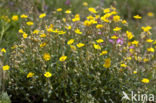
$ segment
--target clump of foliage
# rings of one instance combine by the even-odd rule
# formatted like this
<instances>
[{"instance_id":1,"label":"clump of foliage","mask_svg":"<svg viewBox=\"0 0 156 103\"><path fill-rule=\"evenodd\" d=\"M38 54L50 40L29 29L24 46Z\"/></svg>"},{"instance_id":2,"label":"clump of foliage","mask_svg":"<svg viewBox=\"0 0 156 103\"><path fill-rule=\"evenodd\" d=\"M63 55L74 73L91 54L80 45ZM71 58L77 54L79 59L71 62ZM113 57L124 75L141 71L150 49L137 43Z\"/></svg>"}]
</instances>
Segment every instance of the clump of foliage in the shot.
<instances>
[{"instance_id":1,"label":"clump of foliage","mask_svg":"<svg viewBox=\"0 0 156 103\"><path fill-rule=\"evenodd\" d=\"M87 16L82 16L79 14L73 14L71 10L64 10L61 8L56 9L55 12L52 12L52 16L45 13L42 13L35 18L28 14L13 15L11 18L12 23L20 25L18 31L16 32L18 39L7 52L4 47L1 50L1 56L7 58L3 65L3 71L8 74L7 86L7 90L13 102L26 102L30 103L35 102L65 102L69 103L72 102L81 103L121 102L122 98L122 91L128 92L133 91L147 92L151 93L156 92L151 87L154 83L155 78L154 73L155 49L156 41L151 38L151 26L147 25L140 27L136 25L137 36L135 36L134 32L127 29L129 25L127 21L120 17L115 7L106 8L96 7L97 8L89 7L87 3L83 3L84 9L87 10ZM143 18L138 15L132 17L137 21Z\"/></svg>"},{"instance_id":2,"label":"clump of foliage","mask_svg":"<svg viewBox=\"0 0 156 103\"><path fill-rule=\"evenodd\" d=\"M10 99L7 93L5 92L3 92L0 96L0 103L11 103Z\"/></svg>"}]
</instances>

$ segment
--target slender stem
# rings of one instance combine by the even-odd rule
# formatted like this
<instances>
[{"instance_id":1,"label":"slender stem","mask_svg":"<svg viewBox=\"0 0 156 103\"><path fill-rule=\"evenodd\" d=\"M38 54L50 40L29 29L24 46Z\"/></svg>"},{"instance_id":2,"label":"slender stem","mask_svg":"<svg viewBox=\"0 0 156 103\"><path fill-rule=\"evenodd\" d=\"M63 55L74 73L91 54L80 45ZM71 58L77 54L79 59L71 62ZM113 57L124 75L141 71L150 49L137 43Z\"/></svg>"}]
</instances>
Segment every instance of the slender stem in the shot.
<instances>
[{"instance_id":1,"label":"slender stem","mask_svg":"<svg viewBox=\"0 0 156 103\"><path fill-rule=\"evenodd\" d=\"M3 25L2 30L0 40L1 41L3 37L4 33L5 29L4 31L4 27Z\"/></svg>"}]
</instances>

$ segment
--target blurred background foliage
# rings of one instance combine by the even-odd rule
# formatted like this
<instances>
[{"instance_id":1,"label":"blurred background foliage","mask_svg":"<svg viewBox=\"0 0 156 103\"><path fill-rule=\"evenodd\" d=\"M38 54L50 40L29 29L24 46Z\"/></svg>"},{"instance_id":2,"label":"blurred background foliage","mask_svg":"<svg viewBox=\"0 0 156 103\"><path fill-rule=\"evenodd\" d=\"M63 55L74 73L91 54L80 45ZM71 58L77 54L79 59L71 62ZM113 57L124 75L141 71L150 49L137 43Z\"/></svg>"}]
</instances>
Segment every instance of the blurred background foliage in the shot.
<instances>
[{"instance_id":1,"label":"blurred background foliage","mask_svg":"<svg viewBox=\"0 0 156 103\"><path fill-rule=\"evenodd\" d=\"M26 13L30 12L30 11L34 13L34 14L38 12L50 12L56 10L57 8L70 9L75 13L79 13L83 12L82 2L87 2L89 5L94 7L98 5L104 7L110 7L111 5L117 8L121 15L125 17L126 18L130 18L134 15L138 14L143 15L147 13L148 11L152 11L152 12L156 13L155 8L156 10L155 4L156 6L156 1L154 0L0 0L0 6L2 10L0 11L4 11L9 10L12 12L17 13L23 12ZM4 9L6 10L3 10ZM31 11L32 10L34 11Z\"/></svg>"},{"instance_id":2,"label":"blurred background foliage","mask_svg":"<svg viewBox=\"0 0 156 103\"><path fill-rule=\"evenodd\" d=\"M107 5L108 7L111 5L115 6L118 10L120 14L121 15L125 18L133 19L132 18L133 16L138 14L144 16L142 15L146 15L149 11L156 13L155 8L156 10L155 4L156 6L156 1L154 0L103 0L106 7Z\"/></svg>"},{"instance_id":3,"label":"blurred background foliage","mask_svg":"<svg viewBox=\"0 0 156 103\"><path fill-rule=\"evenodd\" d=\"M30 5L28 4L34 5L35 3L35 7L37 7L39 11L47 10L50 11L60 7L64 9L66 9L70 8L75 11L80 11L82 7L83 6L81 6L83 2L87 2L90 6L97 6L97 5L101 6L110 7L110 5L114 5L115 6L120 10L122 11L122 14L125 10L125 14L128 11L132 13L137 13L149 10L153 10L154 12L155 6L156 1L154 0L30 0L32 1L28 0L1 0L0 3L1 1L0 7L4 6L8 7L13 9L11 10L18 10L23 8L24 9ZM24 4L24 8L23 6Z\"/></svg>"},{"instance_id":4,"label":"blurred background foliage","mask_svg":"<svg viewBox=\"0 0 156 103\"><path fill-rule=\"evenodd\" d=\"M135 27L135 21L133 20L133 16L137 14L141 15L146 17L148 12L152 12L152 13L156 14L156 0L0 0L0 10L1 16L4 15L10 16L9 17L10 19L12 15L17 14L28 14L35 17L41 13L45 11L48 15L53 16L52 12L56 12L54 11L58 8L62 8L64 10L70 9L73 13L74 14L78 13L82 15L87 15L85 7L82 6L83 2L87 2L89 6L89 7L93 7L97 6L107 8L111 6L112 6L116 7L119 12L119 13L124 19L129 20L130 25L129 27L132 31ZM19 22L15 24L16 23L9 23L7 24L2 22L2 19L0 22L0 31L4 32L0 34L2 40L4 41L0 40L1 46L4 46L12 44L13 42L17 40L17 38L15 34L16 32L19 28L19 26L17 26ZM147 21L142 22L147 25L148 24L156 25L155 24L155 19L154 17L152 18L144 19L142 19ZM156 28L154 28L154 31L156 31ZM60 16L62 15L58 15L58 17ZM4 27L4 31L3 29Z\"/></svg>"}]
</instances>

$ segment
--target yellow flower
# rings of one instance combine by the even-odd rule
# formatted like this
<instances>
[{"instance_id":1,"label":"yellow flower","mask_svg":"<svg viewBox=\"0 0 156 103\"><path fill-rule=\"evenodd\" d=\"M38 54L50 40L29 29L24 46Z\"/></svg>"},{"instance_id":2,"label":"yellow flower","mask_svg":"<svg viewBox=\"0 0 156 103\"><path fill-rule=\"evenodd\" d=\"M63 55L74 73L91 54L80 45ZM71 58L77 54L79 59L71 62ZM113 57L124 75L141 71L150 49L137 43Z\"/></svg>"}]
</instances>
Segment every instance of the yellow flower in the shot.
<instances>
[{"instance_id":1,"label":"yellow flower","mask_svg":"<svg viewBox=\"0 0 156 103\"><path fill-rule=\"evenodd\" d=\"M57 10L58 12L62 11L62 8L58 8Z\"/></svg>"},{"instance_id":2,"label":"yellow flower","mask_svg":"<svg viewBox=\"0 0 156 103\"><path fill-rule=\"evenodd\" d=\"M110 22L108 18L106 16L102 16L101 19L103 21L107 23Z\"/></svg>"},{"instance_id":3,"label":"yellow flower","mask_svg":"<svg viewBox=\"0 0 156 103\"><path fill-rule=\"evenodd\" d=\"M33 77L34 75L34 73L30 72L27 74L27 78Z\"/></svg>"},{"instance_id":4,"label":"yellow flower","mask_svg":"<svg viewBox=\"0 0 156 103\"><path fill-rule=\"evenodd\" d=\"M85 26L91 26L93 24L97 24L97 21L93 20L88 21L90 20L85 20L84 23Z\"/></svg>"},{"instance_id":5,"label":"yellow flower","mask_svg":"<svg viewBox=\"0 0 156 103\"><path fill-rule=\"evenodd\" d=\"M19 17L24 18L28 18L28 16L24 14L23 14Z\"/></svg>"},{"instance_id":6,"label":"yellow flower","mask_svg":"<svg viewBox=\"0 0 156 103\"><path fill-rule=\"evenodd\" d=\"M134 53L134 49L130 49L130 51L129 49L130 53Z\"/></svg>"},{"instance_id":7,"label":"yellow flower","mask_svg":"<svg viewBox=\"0 0 156 103\"><path fill-rule=\"evenodd\" d=\"M48 33L49 32L53 32L53 29L49 27L49 28L46 29Z\"/></svg>"},{"instance_id":8,"label":"yellow flower","mask_svg":"<svg viewBox=\"0 0 156 103\"><path fill-rule=\"evenodd\" d=\"M23 37L25 40L28 36L26 33L23 33Z\"/></svg>"},{"instance_id":9,"label":"yellow flower","mask_svg":"<svg viewBox=\"0 0 156 103\"><path fill-rule=\"evenodd\" d=\"M119 38L115 35L111 36L111 39L117 39Z\"/></svg>"},{"instance_id":10,"label":"yellow flower","mask_svg":"<svg viewBox=\"0 0 156 103\"><path fill-rule=\"evenodd\" d=\"M103 39L99 39L95 41L98 43L101 43L105 41Z\"/></svg>"},{"instance_id":11,"label":"yellow flower","mask_svg":"<svg viewBox=\"0 0 156 103\"><path fill-rule=\"evenodd\" d=\"M149 12L146 14L150 17L153 17L154 15L154 13L153 12Z\"/></svg>"},{"instance_id":12,"label":"yellow flower","mask_svg":"<svg viewBox=\"0 0 156 103\"><path fill-rule=\"evenodd\" d=\"M122 64L119 66L126 68L128 66L126 64Z\"/></svg>"},{"instance_id":13,"label":"yellow flower","mask_svg":"<svg viewBox=\"0 0 156 103\"><path fill-rule=\"evenodd\" d=\"M119 22L120 20L120 16L116 15L117 16L113 16L113 20L116 22Z\"/></svg>"},{"instance_id":14,"label":"yellow flower","mask_svg":"<svg viewBox=\"0 0 156 103\"><path fill-rule=\"evenodd\" d=\"M85 26L91 26L92 24L89 20L85 20L84 23Z\"/></svg>"},{"instance_id":15,"label":"yellow flower","mask_svg":"<svg viewBox=\"0 0 156 103\"><path fill-rule=\"evenodd\" d=\"M152 43L155 45L156 44L156 40Z\"/></svg>"},{"instance_id":16,"label":"yellow flower","mask_svg":"<svg viewBox=\"0 0 156 103\"><path fill-rule=\"evenodd\" d=\"M95 18L98 19L100 18L100 15L96 15Z\"/></svg>"},{"instance_id":17,"label":"yellow flower","mask_svg":"<svg viewBox=\"0 0 156 103\"><path fill-rule=\"evenodd\" d=\"M133 32L126 31L127 38L130 40L134 37L132 33Z\"/></svg>"},{"instance_id":18,"label":"yellow flower","mask_svg":"<svg viewBox=\"0 0 156 103\"><path fill-rule=\"evenodd\" d=\"M66 14L70 14L71 12L71 10L66 10L65 12Z\"/></svg>"},{"instance_id":19,"label":"yellow flower","mask_svg":"<svg viewBox=\"0 0 156 103\"><path fill-rule=\"evenodd\" d=\"M111 64L111 60L112 59L108 58L104 60L106 61L105 62L103 66L106 68L110 68Z\"/></svg>"},{"instance_id":20,"label":"yellow flower","mask_svg":"<svg viewBox=\"0 0 156 103\"><path fill-rule=\"evenodd\" d=\"M67 32L63 31L59 31L58 34L65 34Z\"/></svg>"},{"instance_id":21,"label":"yellow flower","mask_svg":"<svg viewBox=\"0 0 156 103\"><path fill-rule=\"evenodd\" d=\"M77 46L77 47L81 48L82 47L86 45L82 43L78 43Z\"/></svg>"},{"instance_id":22,"label":"yellow flower","mask_svg":"<svg viewBox=\"0 0 156 103\"><path fill-rule=\"evenodd\" d=\"M142 17L138 15L133 16L134 19L142 19Z\"/></svg>"},{"instance_id":23,"label":"yellow flower","mask_svg":"<svg viewBox=\"0 0 156 103\"><path fill-rule=\"evenodd\" d=\"M149 83L149 79L145 78L143 78L142 81L144 83Z\"/></svg>"},{"instance_id":24,"label":"yellow flower","mask_svg":"<svg viewBox=\"0 0 156 103\"><path fill-rule=\"evenodd\" d=\"M103 51L99 54L101 55L105 55L109 52L106 51Z\"/></svg>"},{"instance_id":25,"label":"yellow flower","mask_svg":"<svg viewBox=\"0 0 156 103\"><path fill-rule=\"evenodd\" d=\"M126 20L122 20L123 25L124 24L127 24L127 21Z\"/></svg>"},{"instance_id":26,"label":"yellow flower","mask_svg":"<svg viewBox=\"0 0 156 103\"><path fill-rule=\"evenodd\" d=\"M73 44L74 43L74 39L70 39L67 43L69 45Z\"/></svg>"},{"instance_id":27,"label":"yellow flower","mask_svg":"<svg viewBox=\"0 0 156 103\"><path fill-rule=\"evenodd\" d=\"M20 33L24 33L25 32L21 29L20 28L18 32Z\"/></svg>"},{"instance_id":28,"label":"yellow flower","mask_svg":"<svg viewBox=\"0 0 156 103\"><path fill-rule=\"evenodd\" d=\"M133 59L130 57L125 58L128 60L129 60Z\"/></svg>"},{"instance_id":29,"label":"yellow flower","mask_svg":"<svg viewBox=\"0 0 156 103\"><path fill-rule=\"evenodd\" d=\"M53 75L49 72L47 72L43 75L48 78L52 76Z\"/></svg>"},{"instance_id":30,"label":"yellow flower","mask_svg":"<svg viewBox=\"0 0 156 103\"><path fill-rule=\"evenodd\" d=\"M111 14L115 14L114 15L118 13L116 11L112 11Z\"/></svg>"},{"instance_id":31,"label":"yellow flower","mask_svg":"<svg viewBox=\"0 0 156 103\"><path fill-rule=\"evenodd\" d=\"M78 14L76 14L74 18L72 20L73 22L80 21L80 15Z\"/></svg>"},{"instance_id":32,"label":"yellow flower","mask_svg":"<svg viewBox=\"0 0 156 103\"><path fill-rule=\"evenodd\" d=\"M72 21L75 22L80 20L76 20L76 18L73 18Z\"/></svg>"},{"instance_id":33,"label":"yellow flower","mask_svg":"<svg viewBox=\"0 0 156 103\"><path fill-rule=\"evenodd\" d=\"M33 31L33 34L39 34L39 29L38 31L37 29Z\"/></svg>"},{"instance_id":34,"label":"yellow flower","mask_svg":"<svg viewBox=\"0 0 156 103\"><path fill-rule=\"evenodd\" d=\"M108 13L104 15L107 19L108 18L112 16L112 14L110 13Z\"/></svg>"},{"instance_id":35,"label":"yellow flower","mask_svg":"<svg viewBox=\"0 0 156 103\"><path fill-rule=\"evenodd\" d=\"M49 28L53 28L55 26L52 24L50 24Z\"/></svg>"},{"instance_id":36,"label":"yellow flower","mask_svg":"<svg viewBox=\"0 0 156 103\"><path fill-rule=\"evenodd\" d=\"M105 15L101 17L101 20L107 23L110 22L109 19L112 14L110 13L109 13L105 14Z\"/></svg>"},{"instance_id":37,"label":"yellow flower","mask_svg":"<svg viewBox=\"0 0 156 103\"><path fill-rule=\"evenodd\" d=\"M39 18L44 18L46 15L46 13L41 13L43 14L40 14Z\"/></svg>"},{"instance_id":38,"label":"yellow flower","mask_svg":"<svg viewBox=\"0 0 156 103\"><path fill-rule=\"evenodd\" d=\"M145 26L147 27L142 27L142 30L145 32L147 32L153 28L150 26Z\"/></svg>"},{"instance_id":39,"label":"yellow flower","mask_svg":"<svg viewBox=\"0 0 156 103\"><path fill-rule=\"evenodd\" d=\"M72 45L70 45L70 47L72 50L76 50L76 47Z\"/></svg>"},{"instance_id":40,"label":"yellow flower","mask_svg":"<svg viewBox=\"0 0 156 103\"><path fill-rule=\"evenodd\" d=\"M30 21L25 23L29 26L35 25L34 24L34 23Z\"/></svg>"},{"instance_id":41,"label":"yellow flower","mask_svg":"<svg viewBox=\"0 0 156 103\"><path fill-rule=\"evenodd\" d=\"M17 15L13 15L12 18L13 21L17 21L18 20L18 16Z\"/></svg>"},{"instance_id":42,"label":"yellow flower","mask_svg":"<svg viewBox=\"0 0 156 103\"><path fill-rule=\"evenodd\" d=\"M155 51L154 48L150 47L152 48L147 48L147 51L150 52L154 52Z\"/></svg>"},{"instance_id":43,"label":"yellow flower","mask_svg":"<svg viewBox=\"0 0 156 103\"><path fill-rule=\"evenodd\" d=\"M1 51L2 53L6 53L6 52L5 48L2 48Z\"/></svg>"},{"instance_id":44,"label":"yellow flower","mask_svg":"<svg viewBox=\"0 0 156 103\"><path fill-rule=\"evenodd\" d=\"M67 58L67 56L63 56L59 58L59 62L60 60L61 62L66 60Z\"/></svg>"},{"instance_id":45,"label":"yellow flower","mask_svg":"<svg viewBox=\"0 0 156 103\"><path fill-rule=\"evenodd\" d=\"M97 13L97 10L96 12L95 8L90 7L88 10L92 13Z\"/></svg>"},{"instance_id":46,"label":"yellow flower","mask_svg":"<svg viewBox=\"0 0 156 103\"><path fill-rule=\"evenodd\" d=\"M90 15L86 18L89 20L94 20L95 18L91 15Z\"/></svg>"},{"instance_id":47,"label":"yellow flower","mask_svg":"<svg viewBox=\"0 0 156 103\"><path fill-rule=\"evenodd\" d=\"M49 61L51 58L50 54L48 53L44 53L43 57L45 61Z\"/></svg>"},{"instance_id":48,"label":"yellow flower","mask_svg":"<svg viewBox=\"0 0 156 103\"><path fill-rule=\"evenodd\" d=\"M104 26L100 24L96 25L97 30L98 29L100 29Z\"/></svg>"},{"instance_id":49,"label":"yellow flower","mask_svg":"<svg viewBox=\"0 0 156 103\"><path fill-rule=\"evenodd\" d=\"M117 27L116 27L112 30L115 31L119 31L123 28Z\"/></svg>"},{"instance_id":50,"label":"yellow flower","mask_svg":"<svg viewBox=\"0 0 156 103\"><path fill-rule=\"evenodd\" d=\"M151 39L147 39L146 42L151 43L154 41Z\"/></svg>"},{"instance_id":51,"label":"yellow flower","mask_svg":"<svg viewBox=\"0 0 156 103\"><path fill-rule=\"evenodd\" d=\"M71 29L71 26L66 26L65 28L69 30Z\"/></svg>"},{"instance_id":52,"label":"yellow flower","mask_svg":"<svg viewBox=\"0 0 156 103\"><path fill-rule=\"evenodd\" d=\"M146 58L143 59L144 62L148 62L150 60Z\"/></svg>"},{"instance_id":53,"label":"yellow flower","mask_svg":"<svg viewBox=\"0 0 156 103\"><path fill-rule=\"evenodd\" d=\"M74 18L73 20L72 18L73 22L78 21L80 21L80 15L78 14L76 14Z\"/></svg>"},{"instance_id":54,"label":"yellow flower","mask_svg":"<svg viewBox=\"0 0 156 103\"><path fill-rule=\"evenodd\" d=\"M88 3L87 2L83 2L83 6L88 6Z\"/></svg>"},{"instance_id":55,"label":"yellow flower","mask_svg":"<svg viewBox=\"0 0 156 103\"><path fill-rule=\"evenodd\" d=\"M53 33L60 33L60 31L58 31L56 28L55 30L52 29L52 31ZM62 32L62 31L61 32Z\"/></svg>"},{"instance_id":56,"label":"yellow flower","mask_svg":"<svg viewBox=\"0 0 156 103\"><path fill-rule=\"evenodd\" d=\"M79 34L83 34L82 33L78 28L77 30L76 28L75 33Z\"/></svg>"},{"instance_id":57,"label":"yellow flower","mask_svg":"<svg viewBox=\"0 0 156 103\"><path fill-rule=\"evenodd\" d=\"M138 46L139 41L134 40L132 43L134 45Z\"/></svg>"},{"instance_id":58,"label":"yellow flower","mask_svg":"<svg viewBox=\"0 0 156 103\"><path fill-rule=\"evenodd\" d=\"M42 38L46 37L46 33L45 35L44 33L39 36Z\"/></svg>"},{"instance_id":59,"label":"yellow flower","mask_svg":"<svg viewBox=\"0 0 156 103\"><path fill-rule=\"evenodd\" d=\"M94 44L94 48L98 50L101 50L101 47L97 44L98 45Z\"/></svg>"},{"instance_id":60,"label":"yellow flower","mask_svg":"<svg viewBox=\"0 0 156 103\"><path fill-rule=\"evenodd\" d=\"M40 47L42 47L46 46L46 43L42 43L41 42Z\"/></svg>"},{"instance_id":61,"label":"yellow flower","mask_svg":"<svg viewBox=\"0 0 156 103\"><path fill-rule=\"evenodd\" d=\"M135 74L138 72L136 70L132 72Z\"/></svg>"},{"instance_id":62,"label":"yellow flower","mask_svg":"<svg viewBox=\"0 0 156 103\"><path fill-rule=\"evenodd\" d=\"M105 13L109 13L110 11L110 9L108 8L106 9L104 9L103 12Z\"/></svg>"},{"instance_id":63,"label":"yellow flower","mask_svg":"<svg viewBox=\"0 0 156 103\"><path fill-rule=\"evenodd\" d=\"M10 66L6 65L4 66L3 67L4 72L5 71L10 69Z\"/></svg>"}]
</instances>

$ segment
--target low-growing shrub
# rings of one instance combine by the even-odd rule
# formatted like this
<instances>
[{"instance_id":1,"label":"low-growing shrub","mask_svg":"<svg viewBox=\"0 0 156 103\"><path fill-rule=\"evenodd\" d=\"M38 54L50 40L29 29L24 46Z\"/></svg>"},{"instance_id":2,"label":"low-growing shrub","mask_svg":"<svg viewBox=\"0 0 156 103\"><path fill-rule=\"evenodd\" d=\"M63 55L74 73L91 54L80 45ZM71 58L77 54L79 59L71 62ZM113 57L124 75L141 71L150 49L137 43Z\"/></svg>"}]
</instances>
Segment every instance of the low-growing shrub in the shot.
<instances>
[{"instance_id":1,"label":"low-growing shrub","mask_svg":"<svg viewBox=\"0 0 156 103\"><path fill-rule=\"evenodd\" d=\"M79 14L73 15L72 11L59 9L53 15L53 17L48 16L44 13L39 15L38 19L34 19L30 16L24 14L20 15L21 25L20 29L17 34L19 38L18 41L14 43L7 55L9 59L4 63L3 70L8 73L9 78L7 82L7 90L13 102L18 102L25 103L23 102L37 103L41 102L54 103L59 103L63 102L72 103L95 103L122 102L122 91L128 92L133 90L134 91L146 92L148 86L155 78L153 77L155 54L154 48L156 41L152 40L150 30L153 28L149 26L140 27L136 26L140 32L136 37L132 31L127 30L128 22L120 17L114 7L104 9L100 7L94 8L90 7L88 8L89 14L87 17L82 17ZM138 15L133 17L138 21L142 18ZM54 16L65 14L61 19ZM16 22L18 16L15 16L11 19ZM4 47L1 51L2 55L6 53ZM149 75L145 75L148 71Z\"/></svg>"}]
</instances>

